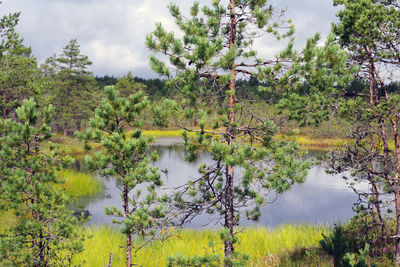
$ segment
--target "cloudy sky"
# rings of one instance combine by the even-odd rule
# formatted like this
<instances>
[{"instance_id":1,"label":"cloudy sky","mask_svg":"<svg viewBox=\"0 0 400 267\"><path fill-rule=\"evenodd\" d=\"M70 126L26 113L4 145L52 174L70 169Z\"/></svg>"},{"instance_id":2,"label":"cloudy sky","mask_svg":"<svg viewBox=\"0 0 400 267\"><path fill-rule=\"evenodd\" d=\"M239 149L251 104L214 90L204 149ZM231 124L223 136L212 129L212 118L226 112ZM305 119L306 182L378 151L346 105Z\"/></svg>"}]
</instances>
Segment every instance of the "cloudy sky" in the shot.
<instances>
[{"instance_id":1,"label":"cloudy sky","mask_svg":"<svg viewBox=\"0 0 400 267\"><path fill-rule=\"evenodd\" d=\"M173 29L173 23L166 7L171 0L2 0L0 7L0 16L12 12L21 11L20 22L17 29L25 40L25 44L32 47L33 53L41 63L48 57L55 53L60 54L64 46L73 38L77 38L82 54L87 55L93 63L91 70L96 75L109 75L120 76L132 71L135 76L146 77L155 77L148 65L149 52L144 45L146 34L152 31L156 22L162 22L166 29ZM337 8L333 7L332 0L270 0L274 5L280 8L287 8L287 17L292 19L296 27L296 41L298 49L303 46L307 37L311 36L316 32L321 32L323 37L327 35L330 29L331 22L335 21L335 15ZM258 43L256 48L260 49L263 54L267 55L277 50L277 43L268 45L267 40ZM179 4L183 13L190 5L192 0L173 0L174 3ZM206 3L211 1L201 0Z\"/></svg>"}]
</instances>

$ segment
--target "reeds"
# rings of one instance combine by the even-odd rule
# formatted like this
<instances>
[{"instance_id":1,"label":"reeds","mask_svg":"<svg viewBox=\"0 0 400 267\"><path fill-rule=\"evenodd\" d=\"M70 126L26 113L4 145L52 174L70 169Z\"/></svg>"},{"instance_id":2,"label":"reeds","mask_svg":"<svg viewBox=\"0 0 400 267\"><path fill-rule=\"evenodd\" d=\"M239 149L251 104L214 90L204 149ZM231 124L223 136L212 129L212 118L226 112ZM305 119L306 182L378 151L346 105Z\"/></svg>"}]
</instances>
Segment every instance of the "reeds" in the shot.
<instances>
[{"instance_id":1,"label":"reeds","mask_svg":"<svg viewBox=\"0 0 400 267\"><path fill-rule=\"evenodd\" d=\"M329 231L327 227L304 225L286 225L273 229L261 227L252 227L243 229L239 234L239 241L236 250L242 253L250 255L249 266L268 266L287 250L316 246L322 237L322 233ZM221 255L223 254L223 245L219 236L219 231L215 230L196 230L186 229L181 232L176 232L169 240L162 242L157 242L144 248L138 252L134 258L134 263L143 266L166 266L167 256L175 256L179 254L189 256L209 254L212 250ZM110 253L113 253L113 266L124 266L125 255L124 248L125 241L123 235L116 229L109 226L99 226L86 229L89 237L85 242L85 251L74 258L76 264L83 261L85 266L105 266L108 262ZM215 244L211 249L210 245L211 243Z\"/></svg>"}]
</instances>

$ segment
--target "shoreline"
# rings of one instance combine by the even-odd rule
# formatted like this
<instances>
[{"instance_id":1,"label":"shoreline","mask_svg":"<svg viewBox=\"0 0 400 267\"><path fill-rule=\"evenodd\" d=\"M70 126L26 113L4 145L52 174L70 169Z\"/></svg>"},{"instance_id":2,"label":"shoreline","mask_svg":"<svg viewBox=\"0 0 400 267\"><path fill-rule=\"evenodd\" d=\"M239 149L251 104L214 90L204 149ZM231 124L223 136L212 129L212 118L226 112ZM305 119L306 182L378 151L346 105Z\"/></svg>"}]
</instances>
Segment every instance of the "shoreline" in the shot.
<instances>
[{"instance_id":1,"label":"shoreline","mask_svg":"<svg viewBox=\"0 0 400 267\"><path fill-rule=\"evenodd\" d=\"M304 150L328 152L335 148L342 146L349 143L350 139L331 137L313 137L305 135L300 135L284 136L280 134L275 136L277 138L286 141L294 141ZM52 142L58 146L62 154L79 157L84 155L88 152L83 149L83 144L76 137L66 136L58 134L52 138ZM181 134L182 130L143 130L143 135L148 137L152 135L155 139L154 145L160 146L177 145L182 144ZM48 149L48 144L43 149ZM97 146L93 149L96 150Z\"/></svg>"}]
</instances>

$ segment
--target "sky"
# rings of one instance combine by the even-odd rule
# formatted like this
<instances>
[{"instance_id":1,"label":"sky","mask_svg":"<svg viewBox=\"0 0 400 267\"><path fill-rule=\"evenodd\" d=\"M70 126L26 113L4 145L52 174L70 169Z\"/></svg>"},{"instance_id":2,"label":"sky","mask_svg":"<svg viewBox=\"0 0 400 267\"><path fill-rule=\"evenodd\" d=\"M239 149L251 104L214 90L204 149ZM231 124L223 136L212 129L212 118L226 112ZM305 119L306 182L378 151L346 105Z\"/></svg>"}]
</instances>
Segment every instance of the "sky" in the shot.
<instances>
[{"instance_id":1,"label":"sky","mask_svg":"<svg viewBox=\"0 0 400 267\"><path fill-rule=\"evenodd\" d=\"M148 63L149 52L145 45L145 38L147 34L154 30L156 22L161 22L166 29L174 31L174 25L167 8L168 3L173 2L179 5L184 14L193 2L189 0L52 0L2 0L0 7L0 16L13 12L21 11L20 21L17 30L24 39L24 44L31 47L34 55L41 64L46 58L55 54L61 54L63 48L72 38L76 38L81 48L81 53L88 56L93 63L90 69L96 76L111 75L119 77L126 74L130 71L136 76L147 78L157 77L151 70ZM304 46L306 39L319 31L324 39L330 31L331 23L336 20L335 13L339 10L332 5L333 0L269 0L276 8L287 9L286 16L292 19L296 27L296 47L299 49ZM267 39L258 41L255 45L255 49L259 50L261 55L268 56L275 53L285 44L269 43ZM201 0L200 3L209 3L209 0Z\"/></svg>"}]
</instances>

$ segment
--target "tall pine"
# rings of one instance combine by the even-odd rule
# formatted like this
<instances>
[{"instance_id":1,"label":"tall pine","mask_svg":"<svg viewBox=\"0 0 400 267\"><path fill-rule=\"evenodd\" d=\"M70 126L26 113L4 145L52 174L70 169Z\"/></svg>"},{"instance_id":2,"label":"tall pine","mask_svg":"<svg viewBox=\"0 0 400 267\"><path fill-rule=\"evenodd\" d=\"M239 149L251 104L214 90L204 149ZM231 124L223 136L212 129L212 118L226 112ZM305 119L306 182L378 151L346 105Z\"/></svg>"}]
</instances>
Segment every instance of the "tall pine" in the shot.
<instances>
[{"instance_id":1,"label":"tall pine","mask_svg":"<svg viewBox=\"0 0 400 267\"><path fill-rule=\"evenodd\" d=\"M96 91L95 80L88 68L92 63L87 56L81 54L79 45L76 39L72 39L63 49L62 55L50 57L42 67L42 70L49 79L51 85L48 91L48 95L55 107L55 123L58 129L64 132L65 135L72 135L75 130L80 130L84 121L89 119L95 108L95 104L98 103L98 92Z\"/></svg>"},{"instance_id":2,"label":"tall pine","mask_svg":"<svg viewBox=\"0 0 400 267\"><path fill-rule=\"evenodd\" d=\"M346 61L337 47L328 42L325 49L318 46L319 36L310 39L305 49L300 54L293 49L293 40L294 26L291 21L284 19L285 10L277 10L265 0L250 1L244 0L231 0L226 2L215 0L208 6L200 6L199 2L195 1L188 15L183 15L176 4L170 4L169 9L181 34L177 35L172 32L167 32L159 22L154 32L148 35L146 42L149 49L166 57L169 62L165 62L153 55L149 58L151 66L156 73L170 78L168 85L177 87L183 95L182 101L166 100L163 105L154 109L156 121L159 125L184 128L184 143L189 153L186 159L193 160L201 150L210 153L213 160L213 164L203 164L199 170L200 176L188 183L183 191L177 193L174 199L177 207L183 211L182 222L190 220L202 212L217 214L225 228L223 235L226 265L232 265L237 229L242 215L251 220L258 220L261 214L261 206L265 204L268 193L274 191L279 194L290 189L294 184L303 182L307 173L309 162L302 160L298 145L291 142L285 142L274 137L279 130L279 125L271 118L265 118L257 115L257 111L246 105L238 91L240 84L238 79L248 79L253 76L266 86L259 89L270 91L285 97L295 88L304 86L304 81L309 81L309 85L316 90L322 87L330 89L341 83ZM283 51L270 58L261 58L254 49L255 42L262 36L268 36L272 41L288 39L287 46ZM200 128L189 128L183 121L198 119ZM172 115L181 116L180 120L170 121ZM316 103L315 107L323 112L327 112ZM215 103L209 100L221 95ZM196 132L190 136L188 132Z\"/></svg>"},{"instance_id":3,"label":"tall pine","mask_svg":"<svg viewBox=\"0 0 400 267\"><path fill-rule=\"evenodd\" d=\"M359 177L364 178L371 184L371 192L366 193L371 196L365 201L372 207L372 225L366 226L374 229L378 227L381 232L381 236L372 241L372 245L381 246L388 242L394 241L396 266L400 265L400 139L399 134L400 112L399 107L400 95L395 92L390 92L388 84L399 79L400 53L400 1L396 0L385 1L377 0L364 0L360 1L348 0L336 0L335 4L343 7L338 13L339 22L333 25L333 30L340 44L347 49L351 57L351 63L360 67L357 76L366 86L366 94L360 94L355 98L342 102L340 115L352 122L355 126L351 134L355 141L355 145L349 146L343 151L335 154L334 170L341 172L349 169ZM393 193L395 206L396 229L394 233L389 233L380 208L384 202L381 197L389 192ZM391 236L389 241L387 235Z\"/></svg>"}]
</instances>

